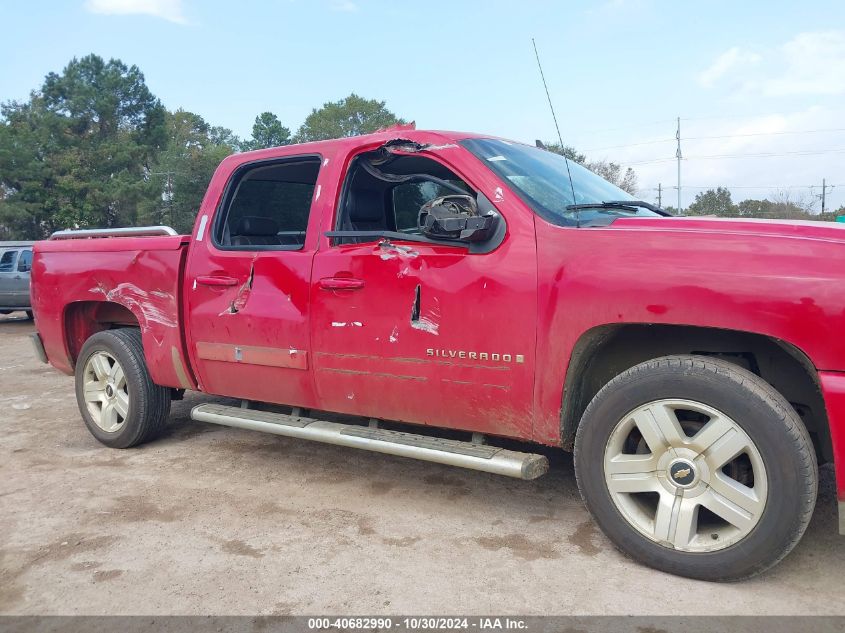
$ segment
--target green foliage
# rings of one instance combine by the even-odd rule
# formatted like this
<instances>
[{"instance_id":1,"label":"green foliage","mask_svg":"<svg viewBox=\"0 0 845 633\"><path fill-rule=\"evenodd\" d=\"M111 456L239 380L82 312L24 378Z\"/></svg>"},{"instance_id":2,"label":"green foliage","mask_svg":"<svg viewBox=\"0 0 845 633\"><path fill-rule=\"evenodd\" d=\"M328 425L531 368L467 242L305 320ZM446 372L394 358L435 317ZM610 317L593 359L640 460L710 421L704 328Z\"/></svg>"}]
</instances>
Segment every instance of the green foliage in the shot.
<instances>
[{"instance_id":1,"label":"green foliage","mask_svg":"<svg viewBox=\"0 0 845 633\"><path fill-rule=\"evenodd\" d=\"M291 143L290 129L282 125L280 121L276 115L270 112L264 112L256 117L252 130L252 138L241 143L241 148L246 151L287 145Z\"/></svg>"},{"instance_id":2,"label":"green foliage","mask_svg":"<svg viewBox=\"0 0 845 633\"><path fill-rule=\"evenodd\" d=\"M229 130L212 127L199 115L181 109L166 115L166 145L157 156L155 163L146 175L147 180L155 186L155 195L142 201L139 211L139 223L152 225L163 224L171 226L179 232L190 232L202 198L215 169L221 160L235 151L238 141Z\"/></svg>"},{"instance_id":3,"label":"green foliage","mask_svg":"<svg viewBox=\"0 0 845 633\"><path fill-rule=\"evenodd\" d=\"M564 156L568 159L578 163L582 165L586 164L587 160L585 155L577 151L574 147L562 145L559 143L548 143L538 142L541 147L551 152Z\"/></svg>"},{"instance_id":4,"label":"green foliage","mask_svg":"<svg viewBox=\"0 0 845 633\"><path fill-rule=\"evenodd\" d=\"M821 215L812 213L811 206L800 200L792 200L787 192L777 192L772 196L775 200L763 199L747 199L733 205L730 191L724 187L718 187L697 194L695 200L685 212L689 215L712 215L722 217L737 217L771 219L831 220L836 218L829 214Z\"/></svg>"},{"instance_id":5,"label":"green foliage","mask_svg":"<svg viewBox=\"0 0 845 633\"><path fill-rule=\"evenodd\" d=\"M145 224L169 224L182 233L190 230L208 184L219 162L233 152L291 144L291 131L270 111L256 116L250 139L242 141L227 128L211 126L199 115L183 110L168 112L150 91L138 67L91 55L70 62L61 73L50 73L26 102L10 102L0 105L0 239L40 239L62 228L112 227ZM298 132L297 141L342 137L366 133L402 122L378 100L366 100L354 94L312 112Z\"/></svg>"},{"instance_id":6,"label":"green foliage","mask_svg":"<svg viewBox=\"0 0 845 633\"><path fill-rule=\"evenodd\" d=\"M780 219L822 219L818 216L811 213L809 209L796 202L785 199L771 201L767 199L759 200L750 200L742 200L737 206L737 215L741 217Z\"/></svg>"},{"instance_id":7,"label":"green foliage","mask_svg":"<svg viewBox=\"0 0 845 633\"><path fill-rule=\"evenodd\" d=\"M368 100L353 93L347 97L336 102L325 103L321 109L313 109L297 132L296 142L304 142L355 136L374 132L380 129L406 122L386 108L386 102L372 99Z\"/></svg>"},{"instance_id":8,"label":"green foliage","mask_svg":"<svg viewBox=\"0 0 845 633\"><path fill-rule=\"evenodd\" d=\"M703 215L732 216L737 215L737 207L733 204L730 191L726 188L722 187L716 189L712 189L696 194L695 200L688 208L686 212L689 215Z\"/></svg>"},{"instance_id":9,"label":"green foliage","mask_svg":"<svg viewBox=\"0 0 845 633\"><path fill-rule=\"evenodd\" d=\"M43 237L60 228L125 226L137 223L139 204L151 195L152 187L144 178L165 138L165 110L145 85L143 74L134 66L129 67L117 60L105 61L95 54L79 59L73 59L61 74L49 73L39 91L34 92L27 103L7 103L2 106L2 131L0 135L0 235L9 238Z\"/></svg>"}]
</instances>

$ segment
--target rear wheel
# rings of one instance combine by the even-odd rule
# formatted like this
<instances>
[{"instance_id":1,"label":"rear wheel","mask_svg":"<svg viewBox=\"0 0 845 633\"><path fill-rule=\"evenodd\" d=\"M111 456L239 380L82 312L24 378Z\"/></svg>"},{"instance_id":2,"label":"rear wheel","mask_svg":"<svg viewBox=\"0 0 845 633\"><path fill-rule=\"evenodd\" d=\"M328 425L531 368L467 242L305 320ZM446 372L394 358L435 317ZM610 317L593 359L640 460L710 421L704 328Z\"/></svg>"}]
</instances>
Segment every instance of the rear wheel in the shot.
<instances>
[{"instance_id":1,"label":"rear wheel","mask_svg":"<svg viewBox=\"0 0 845 633\"><path fill-rule=\"evenodd\" d=\"M641 562L671 573L707 580L734 580L758 574L783 558L799 540L811 517L817 491L817 467L813 447L803 423L787 401L760 377L726 362L704 357L682 356L657 359L631 368L607 384L587 407L576 437L575 468L582 496L602 529L619 548Z\"/></svg>"},{"instance_id":2,"label":"rear wheel","mask_svg":"<svg viewBox=\"0 0 845 633\"><path fill-rule=\"evenodd\" d=\"M153 439L164 426L170 409L169 389L154 384L147 369L139 330L131 328L101 331L90 337L81 350L76 367L76 394L80 411L88 429L101 443L114 448L127 448Z\"/></svg>"}]
</instances>

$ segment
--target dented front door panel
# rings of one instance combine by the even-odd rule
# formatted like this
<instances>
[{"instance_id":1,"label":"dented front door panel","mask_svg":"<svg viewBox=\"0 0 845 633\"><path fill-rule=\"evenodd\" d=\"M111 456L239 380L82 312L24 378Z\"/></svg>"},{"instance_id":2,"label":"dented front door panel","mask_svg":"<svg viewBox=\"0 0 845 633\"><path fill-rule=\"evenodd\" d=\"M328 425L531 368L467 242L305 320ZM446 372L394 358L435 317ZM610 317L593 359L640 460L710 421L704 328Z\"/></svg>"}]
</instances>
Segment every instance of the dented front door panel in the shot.
<instances>
[{"instance_id":1,"label":"dented front door panel","mask_svg":"<svg viewBox=\"0 0 845 633\"><path fill-rule=\"evenodd\" d=\"M536 297L536 265L532 228L515 222L509 227L512 232L494 253L470 255L465 248L406 242L377 242L329 247L315 256L312 293L313 365L320 403L324 408L349 413L517 437L531 437ZM349 280L351 287L344 287L335 280ZM521 239L514 239L513 232L522 233Z\"/></svg>"}]
</instances>

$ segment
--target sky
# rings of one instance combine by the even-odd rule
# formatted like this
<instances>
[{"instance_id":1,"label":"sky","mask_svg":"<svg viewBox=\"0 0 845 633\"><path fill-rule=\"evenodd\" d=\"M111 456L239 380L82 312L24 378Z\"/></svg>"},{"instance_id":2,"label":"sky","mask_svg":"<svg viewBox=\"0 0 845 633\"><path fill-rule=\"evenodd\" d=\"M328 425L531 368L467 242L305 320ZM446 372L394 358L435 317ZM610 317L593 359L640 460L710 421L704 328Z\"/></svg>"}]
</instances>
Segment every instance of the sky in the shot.
<instances>
[{"instance_id":1,"label":"sky","mask_svg":"<svg viewBox=\"0 0 845 633\"><path fill-rule=\"evenodd\" d=\"M661 185L664 205L677 205L676 125L680 116L683 207L705 188L729 185L735 199L781 197L819 205L823 179L827 179L828 208L845 204L845 2L764 0L693 2L650 0L543 1L337 0L54 0L47 2L0 0L3 34L0 43L0 101L26 99L50 71L60 72L71 58L93 53L139 66L153 91L169 109L184 108L248 138L256 114L271 110L293 131L314 108L352 93L385 101L392 111L424 128L480 132L532 143L536 138L554 142L557 136L531 42L536 41L563 140L594 160L607 159L636 169L642 199L656 200Z\"/></svg>"}]
</instances>

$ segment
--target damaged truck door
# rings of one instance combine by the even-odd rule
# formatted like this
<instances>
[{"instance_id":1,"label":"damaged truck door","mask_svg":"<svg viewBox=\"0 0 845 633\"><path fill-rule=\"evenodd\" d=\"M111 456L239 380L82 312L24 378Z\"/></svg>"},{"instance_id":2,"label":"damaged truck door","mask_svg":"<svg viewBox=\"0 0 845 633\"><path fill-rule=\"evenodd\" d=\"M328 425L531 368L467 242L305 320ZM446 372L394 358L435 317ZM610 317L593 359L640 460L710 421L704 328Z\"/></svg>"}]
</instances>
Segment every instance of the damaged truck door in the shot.
<instances>
[{"instance_id":1,"label":"damaged truck door","mask_svg":"<svg viewBox=\"0 0 845 633\"><path fill-rule=\"evenodd\" d=\"M187 265L186 310L190 316L189 341L195 352L197 375L204 391L253 400L285 402L301 406L313 406L313 392L308 363L310 270L316 242L305 238L316 235L320 213L311 213L312 202L317 198L321 156L310 155L249 163L234 171L229 177L218 207L196 231Z\"/></svg>"},{"instance_id":2,"label":"damaged truck door","mask_svg":"<svg viewBox=\"0 0 845 633\"><path fill-rule=\"evenodd\" d=\"M515 436L531 436L536 303L536 263L531 215L508 213L505 204L493 207L483 189L472 185L485 179L465 166L460 174L442 162L449 151L387 151L383 149L360 154L350 161L328 237L314 259L312 302L312 334L314 373L321 406L346 413ZM430 214L434 208L466 209L471 221L439 222L438 227L475 225L491 231L466 230L432 239Z\"/></svg>"}]
</instances>

